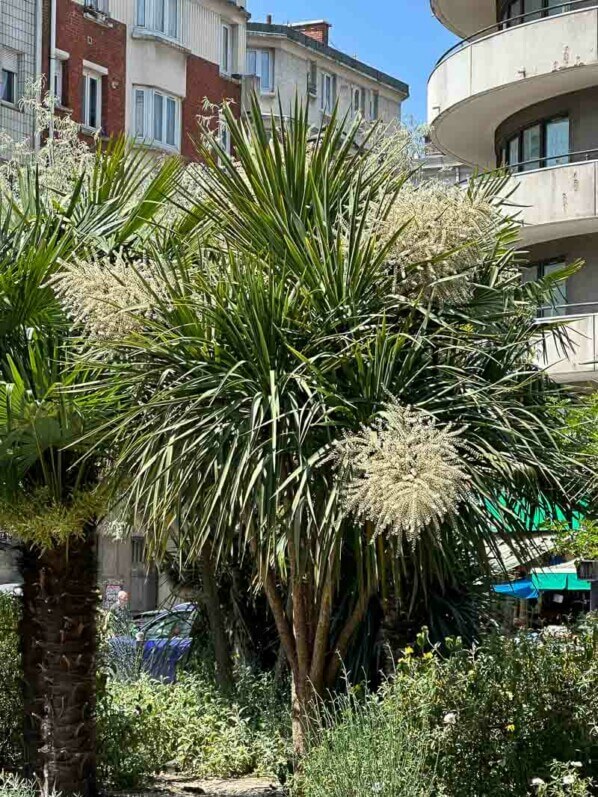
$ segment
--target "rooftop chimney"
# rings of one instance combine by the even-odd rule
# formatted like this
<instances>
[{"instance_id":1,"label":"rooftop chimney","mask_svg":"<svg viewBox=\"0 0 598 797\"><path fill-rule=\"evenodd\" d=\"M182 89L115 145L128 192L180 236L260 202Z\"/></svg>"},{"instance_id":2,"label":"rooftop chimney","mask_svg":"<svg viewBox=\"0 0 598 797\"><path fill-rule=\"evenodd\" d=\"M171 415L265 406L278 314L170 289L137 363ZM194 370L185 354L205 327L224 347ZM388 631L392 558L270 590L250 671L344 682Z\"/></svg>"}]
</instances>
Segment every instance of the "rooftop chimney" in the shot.
<instances>
[{"instance_id":1,"label":"rooftop chimney","mask_svg":"<svg viewBox=\"0 0 598 797\"><path fill-rule=\"evenodd\" d=\"M315 21L309 21L305 22L291 23L290 26L303 33L313 39L327 46L329 42L329 31L331 24L324 20L317 20Z\"/></svg>"},{"instance_id":2,"label":"rooftop chimney","mask_svg":"<svg viewBox=\"0 0 598 797\"><path fill-rule=\"evenodd\" d=\"M268 14L266 18L266 24L271 25L272 25L272 15L270 14Z\"/></svg>"}]
</instances>

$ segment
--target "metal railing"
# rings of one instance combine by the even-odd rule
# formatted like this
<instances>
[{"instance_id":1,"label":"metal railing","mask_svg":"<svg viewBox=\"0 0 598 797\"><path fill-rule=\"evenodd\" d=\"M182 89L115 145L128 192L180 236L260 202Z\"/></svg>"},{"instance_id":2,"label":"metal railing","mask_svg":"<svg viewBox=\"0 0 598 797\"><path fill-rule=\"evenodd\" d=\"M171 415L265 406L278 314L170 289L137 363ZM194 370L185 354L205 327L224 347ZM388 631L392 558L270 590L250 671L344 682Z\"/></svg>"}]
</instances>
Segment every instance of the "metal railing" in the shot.
<instances>
[{"instance_id":1,"label":"metal railing","mask_svg":"<svg viewBox=\"0 0 598 797\"><path fill-rule=\"evenodd\" d=\"M539 309L545 314L537 318L537 323L549 322L561 319L573 320L598 315L598 301L596 302L568 303L553 305L548 305Z\"/></svg>"},{"instance_id":2,"label":"metal railing","mask_svg":"<svg viewBox=\"0 0 598 797\"><path fill-rule=\"evenodd\" d=\"M598 7L596 0L570 0L553 6L513 16L482 29L471 36L458 42L446 51L437 61L435 67L436 68L455 53L463 49L478 40L524 23L538 21L545 18L551 18L563 13L573 13L587 9Z\"/></svg>"},{"instance_id":3,"label":"metal railing","mask_svg":"<svg viewBox=\"0 0 598 797\"><path fill-rule=\"evenodd\" d=\"M598 160L598 148L564 153L560 155L554 155L534 158L526 161L522 161L514 164L506 164L501 167L515 174L523 174L538 170L576 163L588 162L594 160ZM532 164L538 164L532 168L521 168L527 166L532 166Z\"/></svg>"}]
</instances>

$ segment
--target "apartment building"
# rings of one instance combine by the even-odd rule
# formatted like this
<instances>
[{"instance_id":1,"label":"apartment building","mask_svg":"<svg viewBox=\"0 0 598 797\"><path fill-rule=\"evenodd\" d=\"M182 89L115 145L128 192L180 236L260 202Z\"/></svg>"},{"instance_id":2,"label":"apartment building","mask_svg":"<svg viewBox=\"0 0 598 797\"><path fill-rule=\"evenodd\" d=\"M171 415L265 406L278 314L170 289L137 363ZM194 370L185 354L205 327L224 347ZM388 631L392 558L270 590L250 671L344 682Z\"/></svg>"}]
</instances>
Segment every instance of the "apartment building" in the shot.
<instances>
[{"instance_id":1,"label":"apartment building","mask_svg":"<svg viewBox=\"0 0 598 797\"><path fill-rule=\"evenodd\" d=\"M567 355L551 345L545 359L555 377L572 383L597 379L598 240L598 3L590 0L454 0L431 0L433 11L446 27L464 38L441 57L428 82L428 116L432 143L447 156L483 170L505 165L512 172L513 200L520 208L522 246L529 252L530 266L525 275L529 280L548 273L580 257L587 263L554 298L558 307L545 313L567 316L575 349Z\"/></svg>"},{"instance_id":2,"label":"apartment building","mask_svg":"<svg viewBox=\"0 0 598 797\"><path fill-rule=\"evenodd\" d=\"M193 134L205 99L214 104L230 99L240 111L242 74L245 61L245 37L248 14L244 6L245 0L43 0L42 68L61 108L81 124L83 133L110 136L124 132L148 147L194 157Z\"/></svg>"},{"instance_id":3,"label":"apartment building","mask_svg":"<svg viewBox=\"0 0 598 797\"><path fill-rule=\"evenodd\" d=\"M290 114L296 97L308 106L309 122L318 127L337 103L341 115L358 116L387 123L401 119L401 104L409 95L408 86L400 80L336 49L330 45L330 24L324 20L275 25L269 16L266 22L249 22L247 26L247 51L246 74L254 77L263 115L278 114L280 100L284 114Z\"/></svg>"},{"instance_id":4,"label":"apartment building","mask_svg":"<svg viewBox=\"0 0 598 797\"><path fill-rule=\"evenodd\" d=\"M8 139L34 142L35 132L32 111L21 108L19 104L28 84L34 80L40 69L41 50L40 27L42 8L42 0L3 0L0 4L0 132ZM10 153L5 149L0 152L0 156L6 157Z\"/></svg>"}]
</instances>

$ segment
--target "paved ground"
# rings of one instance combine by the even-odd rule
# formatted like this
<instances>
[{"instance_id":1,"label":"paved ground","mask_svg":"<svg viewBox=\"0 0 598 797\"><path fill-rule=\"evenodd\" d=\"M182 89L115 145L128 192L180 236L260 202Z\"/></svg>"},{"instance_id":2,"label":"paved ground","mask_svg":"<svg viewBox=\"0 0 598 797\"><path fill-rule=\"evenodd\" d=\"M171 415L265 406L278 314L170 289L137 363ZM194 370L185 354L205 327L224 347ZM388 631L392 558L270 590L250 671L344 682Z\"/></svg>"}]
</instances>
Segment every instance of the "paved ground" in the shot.
<instances>
[{"instance_id":1,"label":"paved ground","mask_svg":"<svg viewBox=\"0 0 598 797\"><path fill-rule=\"evenodd\" d=\"M278 785L267 779L253 778L244 778L236 780L222 780L218 779L202 780L196 780L175 776L164 776L157 779L147 790L115 792L111 793L111 797L283 797L283 792Z\"/></svg>"}]
</instances>

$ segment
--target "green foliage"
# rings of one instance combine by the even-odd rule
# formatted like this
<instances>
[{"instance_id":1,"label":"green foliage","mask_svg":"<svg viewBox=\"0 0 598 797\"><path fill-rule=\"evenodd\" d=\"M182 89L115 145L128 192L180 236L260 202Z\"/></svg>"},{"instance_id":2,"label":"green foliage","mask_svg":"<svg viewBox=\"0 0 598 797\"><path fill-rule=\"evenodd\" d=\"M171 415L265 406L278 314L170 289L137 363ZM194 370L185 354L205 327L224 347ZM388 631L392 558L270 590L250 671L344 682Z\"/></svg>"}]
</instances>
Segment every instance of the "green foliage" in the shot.
<instances>
[{"instance_id":1,"label":"green foliage","mask_svg":"<svg viewBox=\"0 0 598 797\"><path fill-rule=\"evenodd\" d=\"M319 719L322 730L319 740L303 763L297 785L298 793L305 797L362 797L369 794L384 797L430 797L437 794L437 783L428 765L433 755L431 725L431 719L426 707L433 698L434 683L427 679L419 679L411 684L412 688L404 693L401 689L387 687L378 695L368 695L360 700L359 690L337 700L331 710L324 709Z\"/></svg>"},{"instance_id":2,"label":"green foliage","mask_svg":"<svg viewBox=\"0 0 598 797\"><path fill-rule=\"evenodd\" d=\"M0 769L12 767L20 762L22 751L20 742L22 737L22 711L20 658L17 631L19 619L19 602L12 596L0 592L0 669L2 685L0 689ZM0 780L0 794L3 794L4 781Z\"/></svg>"},{"instance_id":3,"label":"green foliage","mask_svg":"<svg viewBox=\"0 0 598 797\"><path fill-rule=\"evenodd\" d=\"M329 717L319 724L320 732L305 760L296 791L304 797L380 793L384 795L441 794L451 797L526 797L536 777L544 795L584 794L588 792L558 790L562 778L570 775L576 788L583 789L586 777L597 776L598 689L598 626L594 621L566 639L547 638L536 642L523 636L513 639L490 635L479 649L468 650L453 642L453 653L446 659L427 651L422 657L407 648L392 681L376 696L366 698L357 708L354 697L344 702L331 723ZM417 765L422 788L433 782L433 791L402 791L396 787L398 767L411 772ZM339 791L334 790L331 772L340 781ZM580 768L563 766L572 761L580 761Z\"/></svg>"},{"instance_id":4,"label":"green foliage","mask_svg":"<svg viewBox=\"0 0 598 797\"><path fill-rule=\"evenodd\" d=\"M580 559L598 559L598 523L592 520L584 519L580 524L579 528L575 530L571 530L569 524L562 523L557 525L555 529L557 533L556 549L563 554L569 556L573 556Z\"/></svg>"},{"instance_id":5,"label":"green foliage","mask_svg":"<svg viewBox=\"0 0 598 797\"><path fill-rule=\"evenodd\" d=\"M144 677L133 683L109 681L98 707L98 735L100 776L104 783L122 787L135 787L148 777L162 771L167 764L185 772L199 776L235 777L250 773L283 776L290 753L289 746L290 723L270 677L253 675L239 670L237 692L232 700L219 692L211 680L199 674L184 674L176 684L161 684Z\"/></svg>"},{"instance_id":6,"label":"green foliage","mask_svg":"<svg viewBox=\"0 0 598 797\"><path fill-rule=\"evenodd\" d=\"M0 771L0 797L38 797L39 793L39 786L34 780L27 780L13 774L5 773ZM58 797L54 791L48 797Z\"/></svg>"},{"instance_id":7,"label":"green foliage","mask_svg":"<svg viewBox=\"0 0 598 797\"><path fill-rule=\"evenodd\" d=\"M571 762L563 763L556 761L550 767L551 779L547 782L540 778L533 779L534 794L540 797L590 797L594 783L591 779L582 777L579 772L581 762Z\"/></svg>"}]
</instances>

